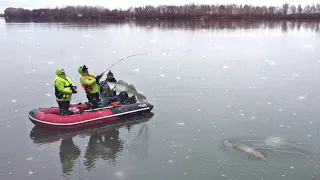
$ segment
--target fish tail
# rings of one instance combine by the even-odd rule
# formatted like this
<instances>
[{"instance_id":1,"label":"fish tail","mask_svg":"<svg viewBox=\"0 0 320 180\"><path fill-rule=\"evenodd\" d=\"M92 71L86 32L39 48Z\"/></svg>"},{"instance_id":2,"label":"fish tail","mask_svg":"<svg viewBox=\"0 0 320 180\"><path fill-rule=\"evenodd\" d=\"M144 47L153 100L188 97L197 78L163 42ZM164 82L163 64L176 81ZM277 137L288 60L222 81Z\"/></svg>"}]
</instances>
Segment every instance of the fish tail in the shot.
<instances>
[{"instance_id":1,"label":"fish tail","mask_svg":"<svg viewBox=\"0 0 320 180\"><path fill-rule=\"evenodd\" d=\"M138 95L136 95L138 100L146 100L146 97L143 95L139 93L136 94Z\"/></svg>"}]
</instances>

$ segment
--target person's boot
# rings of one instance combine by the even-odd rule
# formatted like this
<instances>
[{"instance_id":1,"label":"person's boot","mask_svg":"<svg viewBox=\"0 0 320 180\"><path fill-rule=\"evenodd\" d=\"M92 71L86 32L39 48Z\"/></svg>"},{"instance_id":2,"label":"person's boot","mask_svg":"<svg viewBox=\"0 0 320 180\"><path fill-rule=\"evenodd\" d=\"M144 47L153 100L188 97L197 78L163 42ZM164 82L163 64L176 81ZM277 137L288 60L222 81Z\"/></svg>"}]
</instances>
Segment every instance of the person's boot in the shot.
<instances>
[{"instance_id":1,"label":"person's boot","mask_svg":"<svg viewBox=\"0 0 320 180\"><path fill-rule=\"evenodd\" d=\"M85 112L83 108L79 108L79 114L83 114Z\"/></svg>"},{"instance_id":2,"label":"person's boot","mask_svg":"<svg viewBox=\"0 0 320 180\"><path fill-rule=\"evenodd\" d=\"M131 104L135 104L137 101L136 96L134 95L130 97L129 96L128 102Z\"/></svg>"},{"instance_id":3,"label":"person's boot","mask_svg":"<svg viewBox=\"0 0 320 180\"><path fill-rule=\"evenodd\" d=\"M63 116L67 116L68 115L66 111L63 109L61 110L60 111L60 115Z\"/></svg>"}]
</instances>

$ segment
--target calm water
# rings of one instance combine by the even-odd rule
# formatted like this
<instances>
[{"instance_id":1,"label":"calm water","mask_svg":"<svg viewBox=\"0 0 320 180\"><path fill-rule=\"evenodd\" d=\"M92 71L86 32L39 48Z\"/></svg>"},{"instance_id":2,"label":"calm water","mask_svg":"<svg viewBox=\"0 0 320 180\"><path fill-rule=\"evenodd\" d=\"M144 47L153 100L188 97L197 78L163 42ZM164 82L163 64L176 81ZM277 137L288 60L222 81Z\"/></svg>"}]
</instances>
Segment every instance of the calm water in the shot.
<instances>
[{"instance_id":1,"label":"calm water","mask_svg":"<svg viewBox=\"0 0 320 180\"><path fill-rule=\"evenodd\" d=\"M217 22L200 21L144 22L93 24L47 24L17 23L7 24L1 19L0 27L1 91L0 137L1 151L0 179L32 180L37 179L106 179L113 180L122 179L139 180L162 179L195 179L208 180L217 179L262 180L286 179L284 180L319 179L320 168L319 151L320 146L319 117L320 97L319 93L320 57L319 53L320 47L319 23L309 22L303 23L223 21ZM155 106L153 117L140 117L128 124L120 124L113 126L103 126L71 132L59 133L36 128L28 119L27 114L33 108L56 105L53 85L56 68L64 67L67 74L79 88L79 93L73 96L73 103L86 100L80 84L77 69L80 65L86 64L91 72L98 74L114 62L126 56L138 53L148 53L150 56L139 56L128 59L119 63L112 68L116 78L133 83ZM292 140L313 152L307 156L297 154L293 146L285 141L287 154L266 152L267 161L256 160L239 151L221 147L221 140L229 139L261 140L260 145L269 137L278 137ZM269 149L275 150L278 144L274 143Z\"/></svg>"}]
</instances>

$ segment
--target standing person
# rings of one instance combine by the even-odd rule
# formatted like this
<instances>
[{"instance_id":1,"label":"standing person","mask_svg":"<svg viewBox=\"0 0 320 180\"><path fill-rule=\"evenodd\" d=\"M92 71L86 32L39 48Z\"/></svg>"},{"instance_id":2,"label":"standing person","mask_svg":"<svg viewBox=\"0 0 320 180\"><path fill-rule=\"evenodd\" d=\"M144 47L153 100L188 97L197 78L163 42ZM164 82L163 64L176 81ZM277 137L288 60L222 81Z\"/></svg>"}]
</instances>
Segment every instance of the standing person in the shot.
<instances>
[{"instance_id":1,"label":"standing person","mask_svg":"<svg viewBox=\"0 0 320 180\"><path fill-rule=\"evenodd\" d=\"M99 81L101 77L100 75L96 77L94 74L88 72L88 68L85 65L78 67L78 72L79 72L81 76L80 79L81 84L86 93L87 98L89 102L89 107L90 109L94 109L99 107L100 100L99 95L100 88L99 85Z\"/></svg>"},{"instance_id":2,"label":"standing person","mask_svg":"<svg viewBox=\"0 0 320 180\"><path fill-rule=\"evenodd\" d=\"M70 103L72 96L73 93L77 93L76 89L78 88L72 83L72 82L70 78L66 77L66 74L63 68L58 68L56 71L56 76L54 84L55 88L55 93L56 99L60 109L60 115L65 116L72 114L69 110Z\"/></svg>"}]
</instances>

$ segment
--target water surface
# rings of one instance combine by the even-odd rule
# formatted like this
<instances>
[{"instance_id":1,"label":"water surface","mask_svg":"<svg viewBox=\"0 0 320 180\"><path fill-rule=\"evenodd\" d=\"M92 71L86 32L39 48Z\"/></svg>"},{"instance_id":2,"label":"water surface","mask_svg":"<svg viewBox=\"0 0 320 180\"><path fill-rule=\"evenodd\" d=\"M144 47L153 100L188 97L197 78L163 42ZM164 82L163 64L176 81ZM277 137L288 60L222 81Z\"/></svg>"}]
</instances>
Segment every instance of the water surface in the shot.
<instances>
[{"instance_id":1,"label":"water surface","mask_svg":"<svg viewBox=\"0 0 320 180\"><path fill-rule=\"evenodd\" d=\"M1 167L0 173L1 179L129 179L138 180L161 179L218 179L261 180L286 179L290 180L311 179L319 179L319 110L319 97L320 49L319 22L278 22L216 21L141 21L137 22L93 24L55 23L5 23L1 18L0 31L0 55L2 64L0 82L2 83L0 132L2 148L0 153ZM120 124L113 126L104 126L65 133L50 132L36 127L29 121L27 114L32 108L56 106L53 84L57 67L63 67L68 75L79 88L79 93L73 96L73 103L86 100L79 81L78 67L85 64L89 67L89 71L98 74L122 57L145 52L150 56L139 56L124 60L112 68L116 79L121 79L134 84L137 90L142 92L155 107L154 116L137 118L130 124ZM295 154L288 157L278 154L267 153L267 161L256 160L245 155L241 152L222 148L221 141L225 139L264 139L277 136L290 139L313 151L312 155L307 157ZM288 147L287 151L294 151Z\"/></svg>"}]
</instances>

